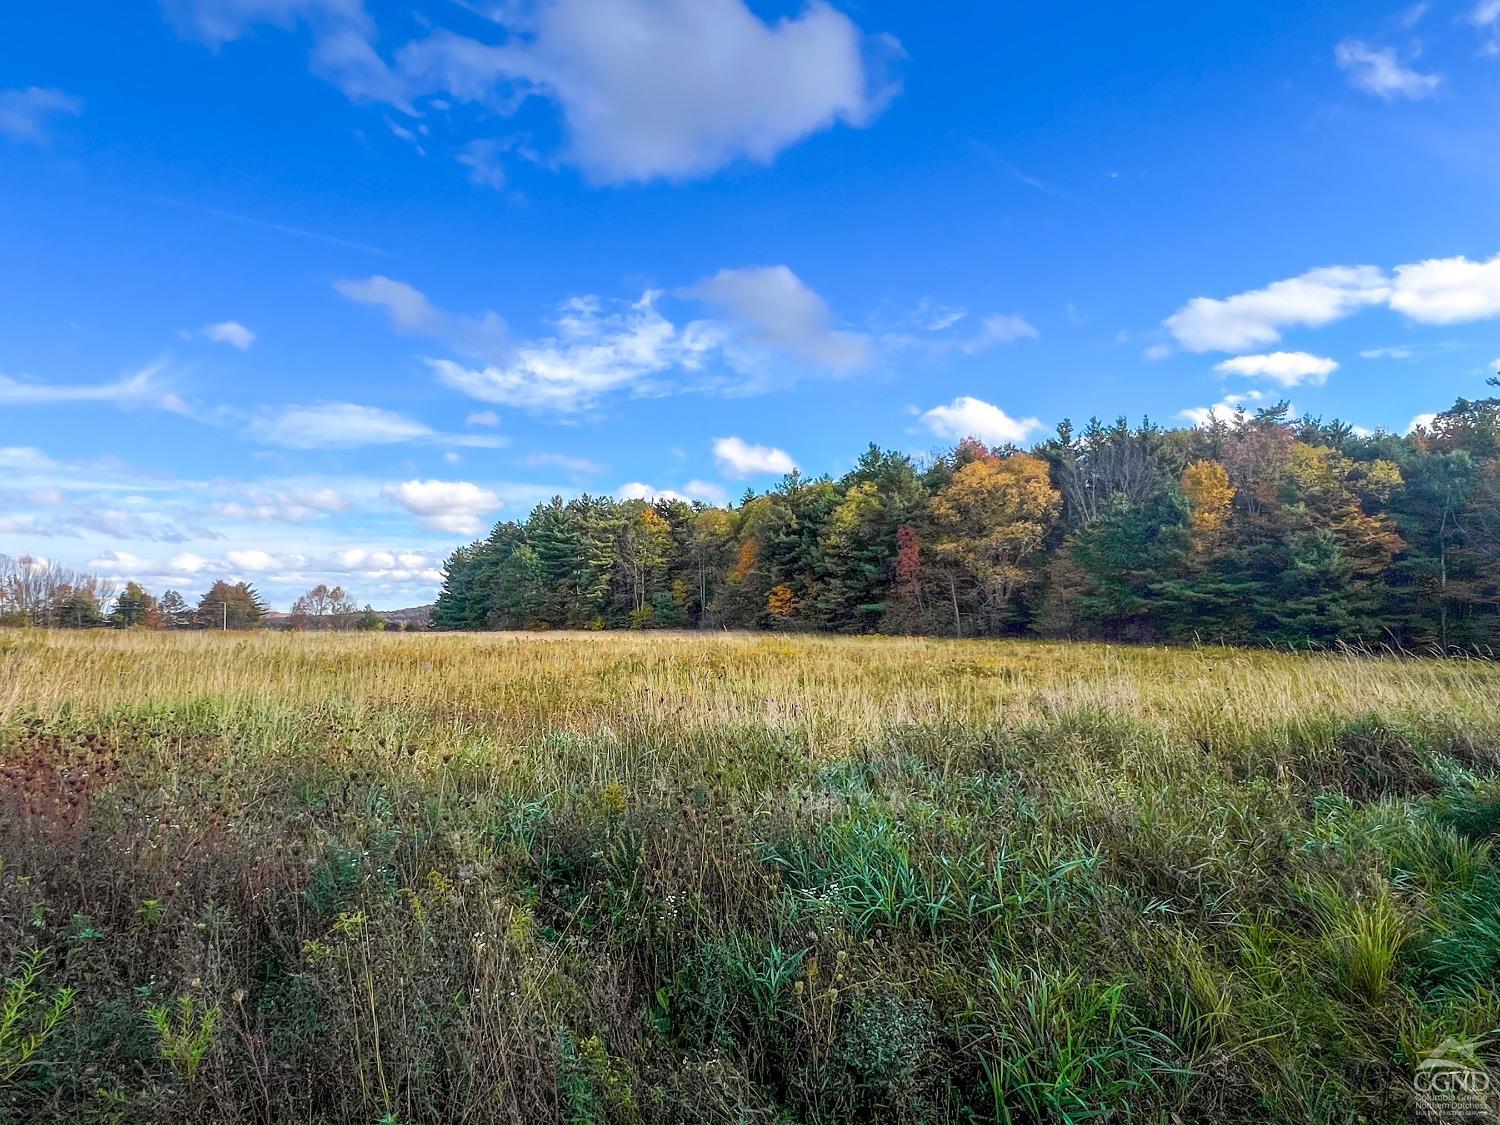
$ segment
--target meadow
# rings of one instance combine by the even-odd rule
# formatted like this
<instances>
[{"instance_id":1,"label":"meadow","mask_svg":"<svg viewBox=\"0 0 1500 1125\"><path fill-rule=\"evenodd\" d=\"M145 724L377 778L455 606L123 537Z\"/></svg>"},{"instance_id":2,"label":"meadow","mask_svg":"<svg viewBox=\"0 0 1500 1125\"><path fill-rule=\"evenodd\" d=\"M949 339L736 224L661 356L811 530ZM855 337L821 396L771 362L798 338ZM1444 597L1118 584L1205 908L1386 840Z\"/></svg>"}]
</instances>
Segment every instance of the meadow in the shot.
<instances>
[{"instance_id":1,"label":"meadow","mask_svg":"<svg viewBox=\"0 0 1500 1125\"><path fill-rule=\"evenodd\" d=\"M1492 1061L1500 1014L1500 664L1365 655L977 641L674 633L426 635L84 632L0 631L0 913L5 977L0 1019L0 1117L21 1121L436 1122L1398 1122L1419 1117L1412 1073L1426 1055L1454 1040Z\"/></svg>"}]
</instances>

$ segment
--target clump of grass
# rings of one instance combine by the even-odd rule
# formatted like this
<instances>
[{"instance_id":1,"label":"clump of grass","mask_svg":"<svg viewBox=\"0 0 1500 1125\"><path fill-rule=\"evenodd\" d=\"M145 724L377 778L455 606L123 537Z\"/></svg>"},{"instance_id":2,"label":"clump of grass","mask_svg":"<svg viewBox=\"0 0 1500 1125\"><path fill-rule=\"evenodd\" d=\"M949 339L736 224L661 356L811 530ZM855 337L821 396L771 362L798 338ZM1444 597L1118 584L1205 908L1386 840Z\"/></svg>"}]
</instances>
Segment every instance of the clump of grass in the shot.
<instances>
[{"instance_id":1,"label":"clump of grass","mask_svg":"<svg viewBox=\"0 0 1500 1125\"><path fill-rule=\"evenodd\" d=\"M1307 889L1319 922L1324 948L1338 978L1355 993L1369 1000L1379 1000L1392 984L1400 952L1412 936L1412 925L1398 907L1387 889L1383 887L1374 895L1350 899L1336 887L1324 885Z\"/></svg>"}]
</instances>

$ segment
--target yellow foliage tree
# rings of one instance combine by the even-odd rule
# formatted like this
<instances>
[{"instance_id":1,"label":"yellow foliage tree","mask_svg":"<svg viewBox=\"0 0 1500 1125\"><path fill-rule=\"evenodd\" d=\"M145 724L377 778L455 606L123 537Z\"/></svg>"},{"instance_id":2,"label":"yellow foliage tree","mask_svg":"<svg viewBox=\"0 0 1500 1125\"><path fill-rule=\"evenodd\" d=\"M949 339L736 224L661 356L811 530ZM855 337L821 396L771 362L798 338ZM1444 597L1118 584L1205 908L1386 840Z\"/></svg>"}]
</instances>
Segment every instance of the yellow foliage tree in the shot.
<instances>
[{"instance_id":1,"label":"yellow foliage tree","mask_svg":"<svg viewBox=\"0 0 1500 1125\"><path fill-rule=\"evenodd\" d=\"M1355 577L1370 582L1381 576L1404 545L1389 514L1368 515L1364 505L1383 504L1403 481L1398 466L1389 461L1357 462L1333 448L1294 443L1288 453L1286 468L1290 494L1304 510L1307 524L1331 531Z\"/></svg>"},{"instance_id":2,"label":"yellow foliage tree","mask_svg":"<svg viewBox=\"0 0 1500 1125\"><path fill-rule=\"evenodd\" d=\"M728 579L731 584L738 584L743 583L753 570L758 560L759 548L757 540L752 538L744 540L740 547L736 564L729 574Z\"/></svg>"},{"instance_id":3,"label":"yellow foliage tree","mask_svg":"<svg viewBox=\"0 0 1500 1125\"><path fill-rule=\"evenodd\" d=\"M1181 486L1190 508L1194 550L1201 552L1213 544L1225 527L1235 495L1227 470L1223 464L1215 460L1199 460L1187 466L1181 475Z\"/></svg>"},{"instance_id":4,"label":"yellow foliage tree","mask_svg":"<svg viewBox=\"0 0 1500 1125\"><path fill-rule=\"evenodd\" d=\"M978 606L995 621L1003 617L1014 594L1034 579L1034 569L1025 565L1041 548L1062 507L1061 494L1051 485L1050 468L1045 460L1020 452L1006 457L986 456L961 467L934 499L932 508L938 536L935 553L954 564L972 580ZM949 583L956 625L961 630L957 584L951 574Z\"/></svg>"},{"instance_id":5,"label":"yellow foliage tree","mask_svg":"<svg viewBox=\"0 0 1500 1125\"><path fill-rule=\"evenodd\" d=\"M789 587L783 584L773 587L768 596L767 603L767 612L773 617L784 620L792 617L795 613L796 605L794 593Z\"/></svg>"}]
</instances>

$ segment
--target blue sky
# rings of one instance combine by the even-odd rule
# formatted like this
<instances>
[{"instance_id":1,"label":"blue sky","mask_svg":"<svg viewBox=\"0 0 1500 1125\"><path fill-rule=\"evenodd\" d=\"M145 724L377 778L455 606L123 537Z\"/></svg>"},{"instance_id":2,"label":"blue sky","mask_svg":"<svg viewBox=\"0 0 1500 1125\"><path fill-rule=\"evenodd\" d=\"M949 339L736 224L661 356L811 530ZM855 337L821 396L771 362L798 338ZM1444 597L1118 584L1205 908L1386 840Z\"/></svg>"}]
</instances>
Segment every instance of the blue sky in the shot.
<instances>
[{"instance_id":1,"label":"blue sky","mask_svg":"<svg viewBox=\"0 0 1500 1125\"><path fill-rule=\"evenodd\" d=\"M110 5L59 0L15 7L0 40L0 548L195 593L220 575L252 580L280 606L315 581L336 581L381 607L430 600L446 552L554 493L666 494L722 501L788 470L841 474L868 442L924 454L972 431L992 442L1038 438L1063 417L1130 415L1178 424L1287 397L1297 410L1395 431L1479 388L1500 347L1500 0L1383 6L1366 3L953 5L685 0L138 0Z\"/></svg>"}]
</instances>

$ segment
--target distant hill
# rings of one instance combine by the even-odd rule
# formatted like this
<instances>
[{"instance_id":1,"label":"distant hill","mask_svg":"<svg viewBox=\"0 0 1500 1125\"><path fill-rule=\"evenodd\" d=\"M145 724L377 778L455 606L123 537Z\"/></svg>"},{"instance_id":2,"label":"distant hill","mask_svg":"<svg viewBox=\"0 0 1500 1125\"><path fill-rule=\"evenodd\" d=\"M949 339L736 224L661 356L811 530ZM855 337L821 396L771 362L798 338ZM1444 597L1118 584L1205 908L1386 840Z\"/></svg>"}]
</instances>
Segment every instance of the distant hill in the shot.
<instances>
[{"instance_id":1,"label":"distant hill","mask_svg":"<svg viewBox=\"0 0 1500 1125\"><path fill-rule=\"evenodd\" d=\"M390 625L410 625L421 628L430 628L431 624L433 605L429 604L420 606L393 610L378 610L377 613Z\"/></svg>"},{"instance_id":2,"label":"distant hill","mask_svg":"<svg viewBox=\"0 0 1500 1125\"><path fill-rule=\"evenodd\" d=\"M386 623L386 629L423 630L431 627L432 604L389 610L375 610L376 614ZM262 624L270 628L284 629L291 628L293 615L285 612L269 611L262 618ZM334 628L333 618L323 618L310 621L308 627L322 629ZM360 614L351 615L356 618L362 615L362 610Z\"/></svg>"}]
</instances>

